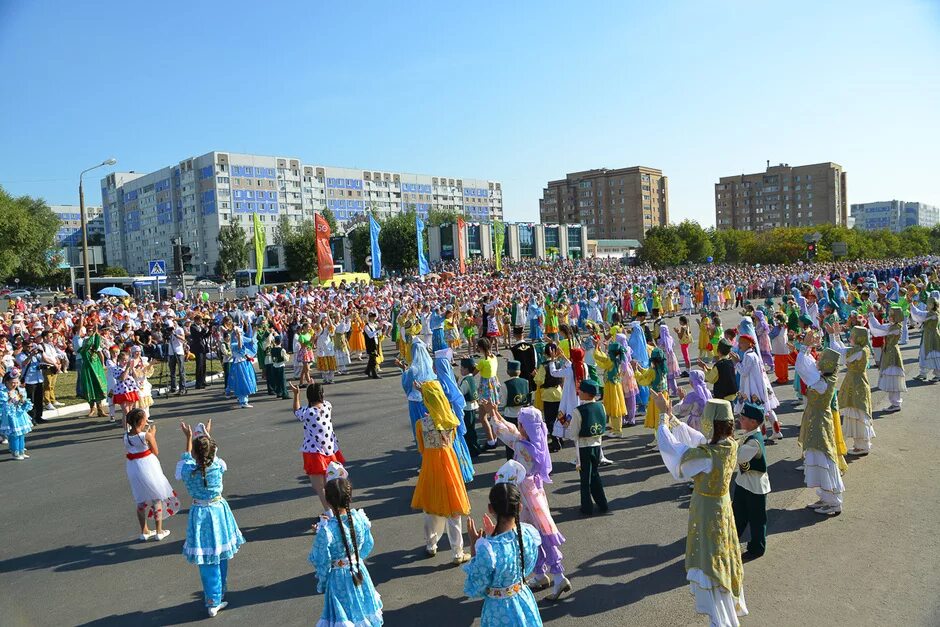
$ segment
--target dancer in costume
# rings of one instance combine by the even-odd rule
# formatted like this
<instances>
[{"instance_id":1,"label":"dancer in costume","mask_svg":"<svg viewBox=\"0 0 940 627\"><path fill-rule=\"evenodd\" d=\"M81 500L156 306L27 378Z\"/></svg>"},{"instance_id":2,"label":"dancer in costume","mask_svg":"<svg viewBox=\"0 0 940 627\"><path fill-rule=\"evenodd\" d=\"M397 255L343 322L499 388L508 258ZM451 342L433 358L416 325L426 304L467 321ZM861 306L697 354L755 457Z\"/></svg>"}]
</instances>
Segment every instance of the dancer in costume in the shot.
<instances>
[{"instance_id":1,"label":"dancer in costume","mask_svg":"<svg viewBox=\"0 0 940 627\"><path fill-rule=\"evenodd\" d=\"M250 324L246 321L243 329L237 329L233 331L231 344L232 358L228 387L228 391L237 398L239 408L248 408L252 407L248 402L249 396L257 392L257 382L253 364L256 348Z\"/></svg>"},{"instance_id":2,"label":"dancer in costume","mask_svg":"<svg viewBox=\"0 0 940 627\"><path fill-rule=\"evenodd\" d=\"M667 468L676 479L694 478L694 488L690 505L685 565L690 589L695 599L696 612L709 616L712 625L737 627L739 618L748 614L743 591L743 569L737 532L728 491L732 476L737 466L738 443L733 439L734 421L731 404L726 400L714 399L707 401L703 419L712 424L714 431L710 440L673 417L667 395L657 393L652 400L656 404L661 422L657 431L660 453Z\"/></svg>"},{"instance_id":3,"label":"dancer in costume","mask_svg":"<svg viewBox=\"0 0 940 627\"><path fill-rule=\"evenodd\" d=\"M832 407L835 394L836 374L841 356L834 349L823 349L816 362L804 351L798 355L796 366L799 375L806 385L806 396L807 404L803 414L800 431L799 442L803 450L804 476L807 487L815 488L820 499L808 507L821 514L829 516L837 515L842 512L844 487L841 476L847 467L838 450Z\"/></svg>"},{"instance_id":4,"label":"dancer in costume","mask_svg":"<svg viewBox=\"0 0 940 627\"><path fill-rule=\"evenodd\" d=\"M84 340L79 351L81 358L81 369L78 374L83 399L89 403L90 409L88 417L98 416L103 417L108 413L102 404L107 396L107 388L104 368L101 355L101 337L96 327L92 327L92 331Z\"/></svg>"},{"instance_id":5,"label":"dancer in costume","mask_svg":"<svg viewBox=\"0 0 940 627\"><path fill-rule=\"evenodd\" d=\"M32 431L33 425L29 413L33 406L24 389L20 387L19 374L16 369L11 369L3 375L2 386L0 386L0 435L6 438L11 455L16 461L22 461L29 458L25 444L25 436Z\"/></svg>"},{"instance_id":6,"label":"dancer in costume","mask_svg":"<svg viewBox=\"0 0 940 627\"><path fill-rule=\"evenodd\" d=\"M477 370L475 361L471 358L463 358L460 362L461 377L459 383L459 388L464 398L463 422L466 431L465 438L471 459L475 459L480 453L479 437L476 428L478 416L478 406L479 396L476 378Z\"/></svg>"},{"instance_id":7,"label":"dancer in costume","mask_svg":"<svg viewBox=\"0 0 940 627\"><path fill-rule=\"evenodd\" d=\"M571 589L570 581L564 576L560 547L566 540L556 526L551 514L544 485L551 483L552 462L547 445L547 431L541 412L532 407L526 407L519 414L518 428L503 420L490 404L491 415L495 421L497 434L504 443L513 447L515 454L514 459L509 461L498 471L496 475L513 476L513 482L522 492L522 506L521 521L532 525L540 532L541 540L533 578L529 585L537 589L553 586L550 600L556 600Z\"/></svg>"},{"instance_id":8,"label":"dancer in costume","mask_svg":"<svg viewBox=\"0 0 940 627\"><path fill-rule=\"evenodd\" d=\"M766 552L766 527L767 523L766 498L771 489L767 469L767 455L761 430L765 421L764 407L751 403L745 403L740 414L739 420L744 433L740 439L737 454L737 472L732 504L737 533L739 537L750 527L750 538L746 551L742 556L742 561L749 561L760 557Z\"/></svg>"},{"instance_id":9,"label":"dancer in costume","mask_svg":"<svg viewBox=\"0 0 940 627\"><path fill-rule=\"evenodd\" d=\"M600 368L599 376L603 379L603 403L607 417L610 430L609 437L618 438L622 436L623 421L627 413L622 380L622 366L624 359L624 349L616 342L610 342L606 353L596 349L594 355L597 364Z\"/></svg>"},{"instance_id":10,"label":"dancer in costume","mask_svg":"<svg viewBox=\"0 0 940 627\"><path fill-rule=\"evenodd\" d=\"M940 381L940 330L938 330L938 307L940 307L940 292L933 291L927 299L927 306L923 309L912 303L910 307L910 314L915 322L922 324L922 331L921 342L918 357L919 373L915 378L923 381L927 380L929 371L933 371L933 381Z\"/></svg>"},{"instance_id":11,"label":"dancer in costume","mask_svg":"<svg viewBox=\"0 0 940 627\"><path fill-rule=\"evenodd\" d=\"M464 567L466 577L464 592L468 597L484 599L481 621L481 627L540 627L542 622L533 593L525 584L525 580L535 567L540 539L539 532L531 525L520 522L522 498L520 491L508 477L497 476L496 482L489 494L489 511L496 519L490 525L484 520L484 528L492 526L492 530L484 534L484 529L478 530L472 519L468 520L468 531L472 561Z\"/></svg>"},{"instance_id":12,"label":"dancer in costume","mask_svg":"<svg viewBox=\"0 0 940 627\"><path fill-rule=\"evenodd\" d=\"M907 389L903 362L898 344L902 333L902 324L904 317L903 310L897 306L891 306L888 316L889 324L882 324L876 319L873 314L869 314L869 328L872 336L885 338L879 365L879 373L878 388L887 393L889 401L887 411L900 411L902 403L902 395Z\"/></svg>"},{"instance_id":13,"label":"dancer in costume","mask_svg":"<svg viewBox=\"0 0 940 627\"><path fill-rule=\"evenodd\" d=\"M324 594L323 612L317 623L317 627L376 627L383 624L381 597L376 590L364 561L372 551L374 544L370 522L363 509L351 509L352 487L345 467L331 461L326 471L325 496L331 515L320 527L308 558L314 567L317 580L317 591Z\"/></svg>"},{"instance_id":14,"label":"dancer in costume","mask_svg":"<svg viewBox=\"0 0 940 627\"><path fill-rule=\"evenodd\" d=\"M760 405L764 412L768 424L772 429L771 441L775 441L783 438L779 422L775 410L780 404L772 388L757 348L757 336L751 317L743 317L738 326L738 352L734 353L737 362L735 369L738 376L738 397L735 409L739 414L745 403L752 403Z\"/></svg>"},{"instance_id":15,"label":"dancer in costume","mask_svg":"<svg viewBox=\"0 0 940 627\"><path fill-rule=\"evenodd\" d=\"M324 399L324 388L319 382L306 387L307 407L302 407L300 401L300 388L291 382L290 386L293 396L293 411L295 416L303 425L304 437L301 449L304 473L308 476L311 485L320 502L325 518L331 507L326 498L324 489L327 469L332 462L346 463L334 432L332 421L332 404ZM317 529L316 521L312 528Z\"/></svg>"},{"instance_id":16,"label":"dancer in costume","mask_svg":"<svg viewBox=\"0 0 940 627\"><path fill-rule=\"evenodd\" d=\"M163 530L163 521L179 511L180 505L176 493L164 475L161 465L157 456L159 451L156 439L157 425L149 422L145 411L139 407L130 410L125 418L127 430L123 436L126 455L126 471L133 498L137 506L136 512L140 530L139 541L154 539L159 541L170 535L170 530ZM154 519L155 530L151 531L148 527L148 519Z\"/></svg>"},{"instance_id":17,"label":"dancer in costume","mask_svg":"<svg viewBox=\"0 0 940 627\"><path fill-rule=\"evenodd\" d=\"M853 437L853 448L846 453L855 456L866 456L871 450L871 441L875 436L872 411L871 390L867 372L870 355L869 342L869 331L866 327L854 326L850 333L850 346L846 347L835 337L832 343L832 348L840 353L847 369L846 375L839 386L837 396L843 434L846 438Z\"/></svg>"},{"instance_id":18,"label":"dancer in costume","mask_svg":"<svg viewBox=\"0 0 940 627\"><path fill-rule=\"evenodd\" d=\"M433 362L434 371L437 376L437 380L457 423L457 436L453 442L454 451L461 469L461 473L465 483L472 482L474 475L474 469L466 440L467 428L463 421L466 404L463 394L457 384L451 363L453 358L453 352L448 347L435 352ZM422 394L424 398L431 393L431 386L422 386ZM434 403L425 402L425 406L432 407Z\"/></svg>"},{"instance_id":19,"label":"dancer in costume","mask_svg":"<svg viewBox=\"0 0 940 627\"><path fill-rule=\"evenodd\" d=\"M227 469L225 462L216 456L217 446L211 435L211 419L204 425L200 423L195 429L181 421L181 429L185 438L185 450L176 469L176 478L184 482L193 500L189 513L186 539L183 546L183 554L189 563L198 565L209 616L213 617L227 605L224 596L227 586L228 563L245 542L227 502L222 496L222 478Z\"/></svg>"},{"instance_id":20,"label":"dancer in costume","mask_svg":"<svg viewBox=\"0 0 940 627\"><path fill-rule=\"evenodd\" d=\"M703 431L701 420L707 402L713 397L707 387L704 372L699 369L693 369L688 373L692 392L686 393L680 388L679 393L680 403L673 408L674 415L679 418L683 418L689 427L698 431Z\"/></svg>"}]
</instances>

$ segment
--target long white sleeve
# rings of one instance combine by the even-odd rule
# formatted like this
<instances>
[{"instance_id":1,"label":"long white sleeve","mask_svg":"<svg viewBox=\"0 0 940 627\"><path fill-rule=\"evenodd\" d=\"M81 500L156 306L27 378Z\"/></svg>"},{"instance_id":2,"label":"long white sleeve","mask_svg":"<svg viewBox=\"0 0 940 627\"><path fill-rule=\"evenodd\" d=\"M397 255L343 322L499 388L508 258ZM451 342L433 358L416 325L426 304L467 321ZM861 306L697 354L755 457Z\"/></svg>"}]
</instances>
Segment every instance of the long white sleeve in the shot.
<instances>
[{"instance_id":1,"label":"long white sleeve","mask_svg":"<svg viewBox=\"0 0 940 627\"><path fill-rule=\"evenodd\" d=\"M664 423L659 425L657 432L657 438L660 454L667 468L675 479L689 479L702 472L710 472L712 468L712 462L710 458L691 459L683 463L682 459L685 453L690 449L706 442L702 434L683 423L678 423L671 432Z\"/></svg>"},{"instance_id":2,"label":"long white sleeve","mask_svg":"<svg viewBox=\"0 0 940 627\"><path fill-rule=\"evenodd\" d=\"M825 391L826 385L816 364L810 355L804 352L800 352L797 357L795 368L800 378L807 386L821 393Z\"/></svg>"},{"instance_id":3,"label":"long white sleeve","mask_svg":"<svg viewBox=\"0 0 940 627\"><path fill-rule=\"evenodd\" d=\"M916 304L912 303L909 310L911 318L917 323L923 323L926 318L927 318L928 314L927 310L919 308Z\"/></svg>"},{"instance_id":4,"label":"long white sleeve","mask_svg":"<svg viewBox=\"0 0 940 627\"><path fill-rule=\"evenodd\" d=\"M890 333L891 325L878 322L874 315L869 314L869 327L871 335L875 337L882 337L887 335Z\"/></svg>"}]
</instances>

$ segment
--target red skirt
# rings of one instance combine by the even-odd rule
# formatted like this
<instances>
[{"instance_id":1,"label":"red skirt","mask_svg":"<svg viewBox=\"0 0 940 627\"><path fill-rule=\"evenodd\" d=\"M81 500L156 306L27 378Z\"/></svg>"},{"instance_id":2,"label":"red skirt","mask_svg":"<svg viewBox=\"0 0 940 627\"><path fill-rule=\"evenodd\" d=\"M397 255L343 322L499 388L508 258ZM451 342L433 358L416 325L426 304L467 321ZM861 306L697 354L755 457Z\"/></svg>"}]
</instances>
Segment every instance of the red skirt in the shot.
<instances>
[{"instance_id":1,"label":"red skirt","mask_svg":"<svg viewBox=\"0 0 940 627\"><path fill-rule=\"evenodd\" d=\"M344 465L346 461L340 450L338 450L332 455L325 455L313 452L302 452L304 471L306 475L325 475L329 464L334 461Z\"/></svg>"},{"instance_id":2,"label":"red skirt","mask_svg":"<svg viewBox=\"0 0 940 627\"><path fill-rule=\"evenodd\" d=\"M139 393L136 391L132 391L119 394L115 394L112 398L114 404L119 405L130 404L138 402L140 399Z\"/></svg>"}]
</instances>

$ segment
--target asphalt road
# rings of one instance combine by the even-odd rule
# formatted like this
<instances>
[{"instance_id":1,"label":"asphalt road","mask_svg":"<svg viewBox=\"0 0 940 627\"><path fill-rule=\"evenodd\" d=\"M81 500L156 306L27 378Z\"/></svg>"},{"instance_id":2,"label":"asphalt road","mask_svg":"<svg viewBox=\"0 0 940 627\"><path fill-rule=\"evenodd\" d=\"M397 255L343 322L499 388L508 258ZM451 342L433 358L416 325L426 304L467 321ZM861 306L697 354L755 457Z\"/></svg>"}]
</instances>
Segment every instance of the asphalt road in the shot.
<instances>
[{"instance_id":1,"label":"asphalt road","mask_svg":"<svg viewBox=\"0 0 940 627\"><path fill-rule=\"evenodd\" d=\"M800 414L792 408L792 389L777 387L786 439L771 448L768 554L745 566L746 625L940 625L940 541L936 532L940 510L940 452L936 435L940 386L910 382L901 414L877 415L874 453L851 463L846 476L845 512L829 519L803 509L816 495L803 486L796 440ZM41 425L27 438L32 460L14 463L5 451L0 457L0 605L3 625L166 625L206 620L198 573L180 554L186 523L184 512L166 523L173 534L161 543L139 543L118 427L82 418ZM708 621L694 612L683 569L689 490L669 477L658 456L645 449L652 433L637 426L623 440L607 440L604 452L617 463L601 472L613 513L584 520L578 513L578 483L568 449L554 456L555 472L548 499L564 536L564 563L574 591L557 603L539 602L544 622L560 625L705 625ZM170 479L183 442L176 419L198 422L212 417L220 455L229 465L224 492L248 541L230 564L228 608L214 620L224 625L313 625L323 607L307 557L313 537L306 532L317 509L300 462L301 429L287 402L259 396L253 410L240 410L221 398L221 386L182 398L161 400L154 409L164 471ZM327 389L340 441L354 485L354 506L365 508L373 522L376 548L367 565L384 601L386 625L445 625L456 627L478 624L481 602L463 597L463 573L449 565L445 539L436 558L424 557L422 515L409 509L419 458L408 430L406 403L393 367L387 367L385 379L372 382L357 375ZM474 516L481 517L493 474L504 458L501 450L483 455L469 490ZM909 376L916 374L917 333L903 350ZM884 405L885 394L874 392L875 407Z\"/></svg>"}]
</instances>

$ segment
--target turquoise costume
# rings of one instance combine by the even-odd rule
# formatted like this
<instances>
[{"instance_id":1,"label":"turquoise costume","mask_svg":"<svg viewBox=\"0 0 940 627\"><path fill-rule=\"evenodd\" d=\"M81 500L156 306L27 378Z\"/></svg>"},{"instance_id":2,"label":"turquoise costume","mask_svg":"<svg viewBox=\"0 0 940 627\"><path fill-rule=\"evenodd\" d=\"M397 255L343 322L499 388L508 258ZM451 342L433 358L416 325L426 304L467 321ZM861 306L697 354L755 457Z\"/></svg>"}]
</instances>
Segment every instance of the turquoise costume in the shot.
<instances>
[{"instance_id":1,"label":"turquoise costume","mask_svg":"<svg viewBox=\"0 0 940 627\"><path fill-rule=\"evenodd\" d=\"M513 529L494 536L481 538L477 541L475 554L471 561L463 567L466 574L464 591L467 596L484 598L481 620L482 627L500 627L512 625L531 627L541 626L542 622L533 593L523 581L534 569L541 540L539 532L532 525L521 523L524 551L525 573L520 572L519 545L517 531Z\"/></svg>"},{"instance_id":2,"label":"turquoise costume","mask_svg":"<svg viewBox=\"0 0 940 627\"><path fill-rule=\"evenodd\" d=\"M25 449L25 435L32 431L32 423L29 412L32 408L32 403L28 398L24 389L9 390L4 384L0 389L0 434L7 438L10 452L15 456L23 456Z\"/></svg>"},{"instance_id":3,"label":"turquoise costume","mask_svg":"<svg viewBox=\"0 0 940 627\"><path fill-rule=\"evenodd\" d=\"M316 627L341 627L349 625L364 627L375 627L383 624L381 599L375 588L367 569L362 562L371 552L374 546L374 540L371 531L371 523L362 510L351 510L350 514L341 515L342 527L335 517L319 524L309 557L317 576L317 591L325 594L323 612ZM349 530L350 520L355 532L355 538L359 559L358 569L363 579L360 585L355 585L345 547L349 546L352 559L356 559L356 553L353 549L353 537ZM345 534L346 546L340 534Z\"/></svg>"}]
</instances>

